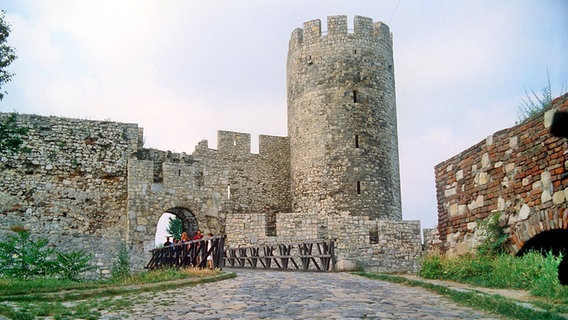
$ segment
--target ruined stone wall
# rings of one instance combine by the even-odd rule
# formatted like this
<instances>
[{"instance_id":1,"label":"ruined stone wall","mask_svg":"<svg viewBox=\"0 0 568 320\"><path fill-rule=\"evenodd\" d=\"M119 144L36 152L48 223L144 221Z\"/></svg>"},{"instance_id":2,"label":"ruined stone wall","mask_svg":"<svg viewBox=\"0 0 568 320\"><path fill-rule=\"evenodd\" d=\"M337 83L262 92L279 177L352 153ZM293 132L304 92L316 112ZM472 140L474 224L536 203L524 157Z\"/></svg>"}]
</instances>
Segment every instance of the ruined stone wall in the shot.
<instances>
[{"instance_id":1,"label":"ruined stone wall","mask_svg":"<svg viewBox=\"0 0 568 320\"><path fill-rule=\"evenodd\" d=\"M511 236L510 249L514 253L521 249L526 241L543 231L568 228L568 180L566 176L568 165L566 139L553 137L549 132L552 116L556 110L568 110L568 94L554 100L551 106L544 112L531 118L520 124L493 134L474 146L435 166L438 209L439 248L451 254L456 253L460 254L472 249L479 243L481 234L479 222L494 213L499 213L506 232Z\"/></svg>"},{"instance_id":2,"label":"ruined stone wall","mask_svg":"<svg viewBox=\"0 0 568 320\"><path fill-rule=\"evenodd\" d=\"M21 226L30 231L33 238L46 238L58 251L82 250L95 255L94 263L99 266L98 273L105 274L109 272L112 257L119 244L126 239L127 167L129 155L135 153L141 143L141 130L137 125L102 121L93 121L29 115L18 115L17 126L27 128L27 134L21 137L23 142L19 151L0 150L0 239L5 239L11 226ZM8 114L0 113L0 123L7 118Z\"/></svg>"},{"instance_id":3,"label":"ruined stone wall","mask_svg":"<svg viewBox=\"0 0 568 320\"><path fill-rule=\"evenodd\" d=\"M324 215L346 211L376 219L402 220L401 207L395 93L392 41L388 26L380 22L374 23L372 19L358 16L354 18L354 31L347 30L347 16L330 16L327 21L327 33L323 33L320 19L304 22L304 27L295 29L291 35L287 63L288 113L288 134L290 138L291 162L291 187L294 212L317 212Z\"/></svg>"},{"instance_id":4,"label":"ruined stone wall","mask_svg":"<svg viewBox=\"0 0 568 320\"><path fill-rule=\"evenodd\" d=\"M96 256L94 262L98 267L95 276L108 274L116 251L121 243L128 243L134 270L140 270L149 260L148 250L153 249L157 223L163 212L171 212L181 217L187 230L193 222L205 232L225 233L225 216L229 213L290 211L289 183L289 146L287 137L260 136L259 154L250 154L250 135L242 133L219 131L219 150L209 149L205 140L199 143L193 155L142 148L142 129L135 124L126 124L106 121L92 121L30 115L18 115L17 126L28 128L19 152L0 150L0 240L5 239L13 226L22 226L30 231L33 237L45 238L60 251L83 250ZM9 114L0 114L0 122L7 118Z\"/></svg>"},{"instance_id":5,"label":"ruined stone wall","mask_svg":"<svg viewBox=\"0 0 568 320\"><path fill-rule=\"evenodd\" d=\"M266 229L266 214L240 214L227 216L227 245L237 247L273 243L299 242L304 240L327 239L336 239L336 249L335 253L336 265L337 270L352 270L361 269L372 272L417 272L419 267L419 260L423 253L420 232L420 221L402 221L370 220L365 216L354 216L347 212L343 212L337 215L326 216L310 213L277 213L277 236L267 236ZM376 233L374 242L371 241L373 231Z\"/></svg>"}]
</instances>

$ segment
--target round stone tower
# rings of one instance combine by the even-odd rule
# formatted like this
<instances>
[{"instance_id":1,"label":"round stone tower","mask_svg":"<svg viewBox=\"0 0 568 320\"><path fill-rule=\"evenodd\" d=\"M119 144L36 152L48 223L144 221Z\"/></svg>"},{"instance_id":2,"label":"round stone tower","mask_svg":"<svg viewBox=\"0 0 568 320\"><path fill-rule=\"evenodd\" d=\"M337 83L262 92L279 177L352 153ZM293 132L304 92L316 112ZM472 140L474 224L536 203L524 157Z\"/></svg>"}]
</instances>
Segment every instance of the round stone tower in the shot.
<instances>
[{"instance_id":1,"label":"round stone tower","mask_svg":"<svg viewBox=\"0 0 568 320\"><path fill-rule=\"evenodd\" d=\"M320 20L305 21L303 28L294 29L291 36L287 61L288 116L288 135L290 139L291 174L291 189L294 212L331 214L348 210L354 215L368 216L372 219L401 220L401 206L393 57L391 36L388 26L380 22L373 23L372 19L358 16L354 17L354 30L348 30L347 16L330 16L327 21L327 33L322 33Z\"/></svg>"}]
</instances>

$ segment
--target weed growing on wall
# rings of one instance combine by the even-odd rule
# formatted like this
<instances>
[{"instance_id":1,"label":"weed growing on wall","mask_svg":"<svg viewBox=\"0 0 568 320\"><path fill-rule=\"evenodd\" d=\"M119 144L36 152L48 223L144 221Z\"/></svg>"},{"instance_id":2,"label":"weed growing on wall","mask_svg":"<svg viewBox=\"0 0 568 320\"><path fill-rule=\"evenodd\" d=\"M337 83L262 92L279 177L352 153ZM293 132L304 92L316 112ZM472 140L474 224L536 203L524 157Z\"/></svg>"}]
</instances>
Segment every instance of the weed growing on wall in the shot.
<instances>
[{"instance_id":1,"label":"weed growing on wall","mask_svg":"<svg viewBox=\"0 0 568 320\"><path fill-rule=\"evenodd\" d=\"M495 213L486 220L478 222L483 231L484 240L481 243L477 248L477 253L483 255L488 256L492 256L508 252L507 251L506 246L509 236L504 232L502 227L500 223L500 213Z\"/></svg>"},{"instance_id":2,"label":"weed growing on wall","mask_svg":"<svg viewBox=\"0 0 568 320\"><path fill-rule=\"evenodd\" d=\"M542 88L540 97L535 91L531 89L530 94L526 88L525 89L526 98L523 98L519 104L517 112L518 118L518 123L522 122L529 118L542 112L549 107L553 99L552 93L552 89L549 71L547 69L547 86ZM562 95L566 92L563 87L559 95Z\"/></svg>"},{"instance_id":3,"label":"weed growing on wall","mask_svg":"<svg viewBox=\"0 0 568 320\"><path fill-rule=\"evenodd\" d=\"M111 271L111 276L114 281L122 281L128 279L131 275L130 256L129 251L125 243L121 243L119 247L117 256L113 263Z\"/></svg>"}]
</instances>

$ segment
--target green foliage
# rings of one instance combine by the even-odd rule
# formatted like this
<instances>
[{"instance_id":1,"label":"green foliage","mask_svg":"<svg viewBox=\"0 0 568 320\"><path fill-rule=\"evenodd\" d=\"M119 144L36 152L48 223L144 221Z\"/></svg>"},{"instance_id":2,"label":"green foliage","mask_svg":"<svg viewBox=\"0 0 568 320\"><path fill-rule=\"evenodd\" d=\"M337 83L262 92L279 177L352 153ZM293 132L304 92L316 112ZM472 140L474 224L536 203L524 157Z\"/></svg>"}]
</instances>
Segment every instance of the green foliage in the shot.
<instances>
[{"instance_id":1,"label":"green foliage","mask_svg":"<svg viewBox=\"0 0 568 320\"><path fill-rule=\"evenodd\" d=\"M63 279L74 281L80 281L80 275L87 271L95 269L90 263L94 255L88 254L83 251L75 251L67 253L56 252L57 258L56 257L57 265L57 271Z\"/></svg>"},{"instance_id":2,"label":"green foliage","mask_svg":"<svg viewBox=\"0 0 568 320\"><path fill-rule=\"evenodd\" d=\"M399 276L382 274L371 274L358 272L358 275L370 278L402 284L415 287L422 287L429 290L446 297L457 303L476 309L488 311L494 314L500 315L504 318L515 319L529 319L533 320L546 319L566 319L561 315L566 313L567 309L561 305L541 302L537 301L531 301L531 304L538 305L539 309L525 306L518 302L499 295L489 294L482 294L473 290L458 290L451 287L420 281L414 280Z\"/></svg>"},{"instance_id":3,"label":"green foliage","mask_svg":"<svg viewBox=\"0 0 568 320\"><path fill-rule=\"evenodd\" d=\"M46 239L40 239L36 241L30 239L30 233L24 230L17 229L15 234L9 234L6 242L0 242L0 275L6 277L11 277L27 279L49 276L54 273L57 265L55 261L49 257L53 254L53 250L47 247L48 243Z\"/></svg>"},{"instance_id":4,"label":"green foliage","mask_svg":"<svg viewBox=\"0 0 568 320\"><path fill-rule=\"evenodd\" d=\"M14 74L9 72L5 70L17 57L14 49L7 44L7 40L11 31L10 25L6 20L5 16L5 12L3 9L0 13L0 90L1 90L4 85L9 82ZM6 92L0 91L0 99L1 101L6 93Z\"/></svg>"},{"instance_id":5,"label":"green foliage","mask_svg":"<svg viewBox=\"0 0 568 320\"><path fill-rule=\"evenodd\" d=\"M469 254L466 254L453 259L449 259L439 255L430 255L423 260L420 275L425 278L432 278L461 281L471 281L472 278L476 281L481 281L491 270L490 260Z\"/></svg>"},{"instance_id":6,"label":"green foliage","mask_svg":"<svg viewBox=\"0 0 568 320\"><path fill-rule=\"evenodd\" d=\"M27 280L38 278L53 277L59 277L64 279L76 281L80 280L80 276L83 272L94 269L89 263L93 256L81 251L65 253L58 252L48 247L48 242L45 238L35 241L30 238L30 233L24 229L19 227L15 227L11 229L16 234L9 234L6 242L0 242L0 277L17 278Z\"/></svg>"},{"instance_id":7,"label":"green foliage","mask_svg":"<svg viewBox=\"0 0 568 320\"><path fill-rule=\"evenodd\" d=\"M181 239L182 229L182 221L177 216L175 217L170 217L169 220L169 224L166 230L173 238L177 239Z\"/></svg>"},{"instance_id":8,"label":"green foliage","mask_svg":"<svg viewBox=\"0 0 568 320\"><path fill-rule=\"evenodd\" d=\"M548 298L557 301L568 303L568 287L561 285L558 280L557 269L561 259L550 254L544 256L538 252L530 252L521 257L517 257L505 254L491 256L483 255L465 255L452 258L448 258L437 254L430 255L424 258L419 275L424 278L450 280L468 283L480 286L499 288L521 289L530 291L534 295Z\"/></svg>"},{"instance_id":9,"label":"green foliage","mask_svg":"<svg viewBox=\"0 0 568 320\"><path fill-rule=\"evenodd\" d=\"M552 88L549 73L547 69L547 86L542 88L541 96L537 95L534 90L530 89L530 94L525 87L526 98L521 100L518 106L517 114L519 119L518 124L533 116L542 112L549 107L553 99L552 92ZM565 90L561 90L560 95L562 95Z\"/></svg>"},{"instance_id":10,"label":"green foliage","mask_svg":"<svg viewBox=\"0 0 568 320\"><path fill-rule=\"evenodd\" d=\"M22 127L18 127L17 120L17 113L11 112L4 120L0 122L0 152L7 150L15 152L20 150L20 147L23 142L21 136L28 133L28 128Z\"/></svg>"},{"instance_id":11,"label":"green foliage","mask_svg":"<svg viewBox=\"0 0 568 320\"><path fill-rule=\"evenodd\" d=\"M107 280L81 283L52 278L25 280L13 278L7 279L0 278L0 318L5 317L12 319L34 319L47 317L51 319L99 319L101 315L98 310L121 310L126 313L139 297L138 292L156 292L166 290L180 290L180 286L191 286L196 284L222 280L236 277L236 273L227 273L219 276L219 271L192 269L162 269L143 272L118 283L113 283ZM188 279L188 281L169 281L177 279ZM140 286L140 284L151 284L153 285Z\"/></svg>"},{"instance_id":12,"label":"green foliage","mask_svg":"<svg viewBox=\"0 0 568 320\"><path fill-rule=\"evenodd\" d=\"M484 241L477 247L477 253L482 255L491 256L501 254L507 252L506 246L509 236L504 233L503 229L500 224L500 213L496 213L492 215L486 220L478 223L483 230Z\"/></svg>"},{"instance_id":13,"label":"green foliage","mask_svg":"<svg viewBox=\"0 0 568 320\"><path fill-rule=\"evenodd\" d=\"M113 265L111 270L111 274L113 281L123 281L130 278L131 274L130 257L129 251L127 247L124 243L121 243L118 250L117 258L114 260Z\"/></svg>"}]
</instances>

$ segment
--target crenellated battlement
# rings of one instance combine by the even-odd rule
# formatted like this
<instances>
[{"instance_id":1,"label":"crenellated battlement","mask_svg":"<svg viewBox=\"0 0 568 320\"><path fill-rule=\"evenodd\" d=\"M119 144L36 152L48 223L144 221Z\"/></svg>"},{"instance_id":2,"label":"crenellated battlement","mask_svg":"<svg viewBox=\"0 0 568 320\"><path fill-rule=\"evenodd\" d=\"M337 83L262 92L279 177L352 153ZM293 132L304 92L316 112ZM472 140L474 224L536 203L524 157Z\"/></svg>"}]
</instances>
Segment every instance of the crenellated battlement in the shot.
<instances>
[{"instance_id":1,"label":"crenellated battlement","mask_svg":"<svg viewBox=\"0 0 568 320\"><path fill-rule=\"evenodd\" d=\"M385 41L392 46L392 39L389 27L381 21L374 23L371 17L354 16L354 29L349 31L347 16L343 15L337 16L331 16L327 17L327 32L322 32L321 20L317 19L308 21L303 24L303 28L296 28L292 33L289 44L290 50L306 45L318 43L326 39L333 39L340 38L355 39L373 41Z\"/></svg>"}]
</instances>

